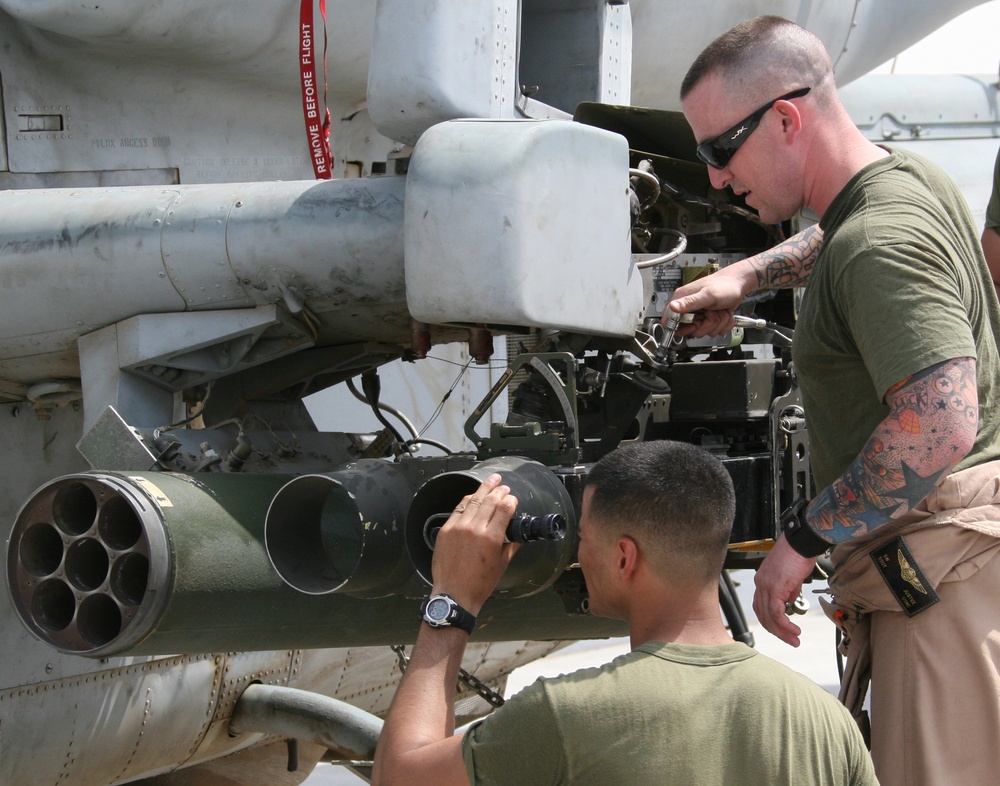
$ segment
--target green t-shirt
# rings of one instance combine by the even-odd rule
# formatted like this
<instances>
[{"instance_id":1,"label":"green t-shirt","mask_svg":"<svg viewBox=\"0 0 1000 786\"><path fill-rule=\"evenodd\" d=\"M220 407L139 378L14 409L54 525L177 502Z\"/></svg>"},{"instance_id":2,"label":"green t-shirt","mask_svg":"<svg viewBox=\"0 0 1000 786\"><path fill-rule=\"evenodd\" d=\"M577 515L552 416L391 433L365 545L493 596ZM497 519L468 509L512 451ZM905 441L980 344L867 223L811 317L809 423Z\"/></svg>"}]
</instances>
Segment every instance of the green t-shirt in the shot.
<instances>
[{"instance_id":1,"label":"green t-shirt","mask_svg":"<svg viewBox=\"0 0 1000 786\"><path fill-rule=\"evenodd\" d=\"M828 785L877 784L869 756L856 725L844 707L812 681L740 643L717 646L697 646L649 642L607 664L554 679L539 679L465 735L462 749L471 784L591 784L595 786L725 786Z\"/></svg>"},{"instance_id":2,"label":"green t-shirt","mask_svg":"<svg viewBox=\"0 0 1000 786\"><path fill-rule=\"evenodd\" d=\"M1000 228L1000 152L999 150L995 164L992 193L986 211L986 221L985 226L996 229Z\"/></svg>"},{"instance_id":3,"label":"green t-shirt","mask_svg":"<svg viewBox=\"0 0 1000 786\"><path fill-rule=\"evenodd\" d=\"M913 154L898 151L864 168L841 191L823 216L824 244L810 276L796 324L793 355L801 386L809 431L811 465L818 488L829 486L853 461L889 411L883 401L887 388L930 366L958 357L976 358L979 400L979 432L973 449L955 468L962 469L1000 457L1000 361L996 335L1000 320L1000 308L969 209L954 183L934 165Z\"/></svg>"}]
</instances>

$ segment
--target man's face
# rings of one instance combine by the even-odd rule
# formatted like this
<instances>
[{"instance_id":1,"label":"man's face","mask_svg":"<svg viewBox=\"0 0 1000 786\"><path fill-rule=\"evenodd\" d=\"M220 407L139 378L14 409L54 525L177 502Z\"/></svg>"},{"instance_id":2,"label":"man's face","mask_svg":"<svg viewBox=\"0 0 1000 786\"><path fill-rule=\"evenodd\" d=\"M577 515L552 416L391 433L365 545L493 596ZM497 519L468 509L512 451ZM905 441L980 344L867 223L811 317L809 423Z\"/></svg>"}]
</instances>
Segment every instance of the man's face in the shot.
<instances>
[{"instance_id":1,"label":"man's face","mask_svg":"<svg viewBox=\"0 0 1000 786\"><path fill-rule=\"evenodd\" d=\"M801 193L801 183L788 182L782 147L781 116L772 108L763 113L758 124L722 168L708 166L710 181L716 189L731 188L734 193L743 195L748 205L758 211L762 220L768 223L776 223L792 217L798 210L802 202L796 202L796 194ZM727 96L723 76L711 73L700 81L683 100L683 110L699 144L713 139L736 126L750 113L759 107L734 104Z\"/></svg>"},{"instance_id":2,"label":"man's face","mask_svg":"<svg viewBox=\"0 0 1000 786\"><path fill-rule=\"evenodd\" d=\"M613 599L613 587L614 547L615 539L595 524L590 514L591 501L594 491L593 487L586 487L584 492L580 518L578 524L579 543L578 550L578 560L585 577L589 596L591 613L600 616L615 617Z\"/></svg>"}]
</instances>

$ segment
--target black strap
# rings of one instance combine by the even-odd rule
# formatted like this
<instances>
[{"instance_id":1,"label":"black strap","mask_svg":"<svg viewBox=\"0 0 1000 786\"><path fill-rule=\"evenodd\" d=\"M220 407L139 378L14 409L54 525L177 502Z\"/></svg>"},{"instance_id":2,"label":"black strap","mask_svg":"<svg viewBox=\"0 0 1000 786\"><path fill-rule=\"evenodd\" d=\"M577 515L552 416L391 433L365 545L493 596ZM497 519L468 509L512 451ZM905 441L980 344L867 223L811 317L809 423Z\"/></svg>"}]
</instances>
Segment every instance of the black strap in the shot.
<instances>
[{"instance_id":1,"label":"black strap","mask_svg":"<svg viewBox=\"0 0 1000 786\"><path fill-rule=\"evenodd\" d=\"M822 538L809 527L805 520L804 505L786 525L783 531L783 535L790 546L801 556L809 558L818 557L831 548L833 544Z\"/></svg>"}]
</instances>

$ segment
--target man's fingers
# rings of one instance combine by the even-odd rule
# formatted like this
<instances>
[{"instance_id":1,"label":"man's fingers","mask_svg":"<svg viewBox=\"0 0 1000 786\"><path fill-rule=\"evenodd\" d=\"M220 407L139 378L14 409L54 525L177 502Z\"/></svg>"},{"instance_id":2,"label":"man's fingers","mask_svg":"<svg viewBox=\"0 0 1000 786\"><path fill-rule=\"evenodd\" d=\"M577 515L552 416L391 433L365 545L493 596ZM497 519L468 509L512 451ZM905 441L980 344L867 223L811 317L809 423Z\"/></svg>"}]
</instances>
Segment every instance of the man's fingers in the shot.
<instances>
[{"instance_id":1,"label":"man's fingers","mask_svg":"<svg viewBox=\"0 0 1000 786\"><path fill-rule=\"evenodd\" d=\"M690 335L697 337L709 335L717 336L728 332L734 326L733 309L717 308L718 299L707 288L690 295L676 298L670 302L661 319L664 324L673 315L679 313L693 313L694 319L689 323L682 323L677 329L677 336Z\"/></svg>"},{"instance_id":2,"label":"man's fingers","mask_svg":"<svg viewBox=\"0 0 1000 786\"><path fill-rule=\"evenodd\" d=\"M454 509L453 515L460 515L469 512L473 514L476 513L474 509L480 507L489 494L494 491L501 481L501 477L498 473L493 473L482 482L476 491L471 494L465 496Z\"/></svg>"},{"instance_id":3,"label":"man's fingers","mask_svg":"<svg viewBox=\"0 0 1000 786\"><path fill-rule=\"evenodd\" d=\"M503 485L504 493L498 500L493 513L493 519L501 519L503 529L506 530L506 526L516 511L518 502L517 498L510 494L510 489Z\"/></svg>"},{"instance_id":4,"label":"man's fingers","mask_svg":"<svg viewBox=\"0 0 1000 786\"><path fill-rule=\"evenodd\" d=\"M800 643L799 636L802 630L791 621L785 612L785 603L780 600L758 590L753 601L753 608L758 620L765 629L773 635L794 647L798 647Z\"/></svg>"},{"instance_id":5,"label":"man's fingers","mask_svg":"<svg viewBox=\"0 0 1000 786\"><path fill-rule=\"evenodd\" d=\"M718 336L728 332L732 327L734 323L732 312L725 310L710 311L702 312L703 318L696 326L696 333L701 336L706 335Z\"/></svg>"},{"instance_id":6,"label":"man's fingers","mask_svg":"<svg viewBox=\"0 0 1000 786\"><path fill-rule=\"evenodd\" d=\"M784 612L780 612L772 621L774 626L769 630L772 634L791 646L796 647L800 646L800 639L801 629L795 624L791 622L789 618Z\"/></svg>"},{"instance_id":7,"label":"man's fingers","mask_svg":"<svg viewBox=\"0 0 1000 786\"><path fill-rule=\"evenodd\" d=\"M498 473L492 473L473 494L466 495L453 511L446 525L456 526L463 525L472 529L497 527L503 533L517 506L517 499L510 494L510 487L501 484L502 478Z\"/></svg>"},{"instance_id":8,"label":"man's fingers","mask_svg":"<svg viewBox=\"0 0 1000 786\"><path fill-rule=\"evenodd\" d=\"M483 481L475 492L466 498L469 504L482 504L490 494L497 488L501 481L501 476L496 473L492 473Z\"/></svg>"},{"instance_id":9,"label":"man's fingers","mask_svg":"<svg viewBox=\"0 0 1000 786\"><path fill-rule=\"evenodd\" d=\"M679 313L683 313L702 310L712 307L715 302L715 298L708 289L701 289L690 294L685 294L675 298L669 302L668 307L675 312ZM682 287L677 291L683 291Z\"/></svg>"},{"instance_id":10,"label":"man's fingers","mask_svg":"<svg viewBox=\"0 0 1000 786\"><path fill-rule=\"evenodd\" d=\"M508 524L516 511L518 500L510 494L501 499L496 507L491 525L495 524L504 541L501 546L504 564L508 565L522 544L506 541L506 532Z\"/></svg>"},{"instance_id":11,"label":"man's fingers","mask_svg":"<svg viewBox=\"0 0 1000 786\"><path fill-rule=\"evenodd\" d=\"M478 508L475 512L474 521L478 522L481 526L488 528L496 518L500 503L509 495L510 489L504 485L499 485L492 489L478 501Z\"/></svg>"}]
</instances>

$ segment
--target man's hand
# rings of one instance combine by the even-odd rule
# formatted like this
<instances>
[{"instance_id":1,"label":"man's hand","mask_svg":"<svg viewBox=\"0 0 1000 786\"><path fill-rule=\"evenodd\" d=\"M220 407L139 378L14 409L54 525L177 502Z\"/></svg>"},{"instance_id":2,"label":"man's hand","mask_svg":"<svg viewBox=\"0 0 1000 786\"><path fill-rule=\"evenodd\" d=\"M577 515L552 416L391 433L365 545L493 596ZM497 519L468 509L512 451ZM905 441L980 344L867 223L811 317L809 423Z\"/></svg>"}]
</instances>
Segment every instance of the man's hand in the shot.
<instances>
[{"instance_id":1,"label":"man's hand","mask_svg":"<svg viewBox=\"0 0 1000 786\"><path fill-rule=\"evenodd\" d=\"M713 274L686 284L676 290L668 308L677 313L697 312L693 323L679 326L676 335L715 336L724 334L735 326L731 315L749 293L756 291L803 286L807 281L823 244L823 234L818 225L812 225L768 250L725 267ZM667 320L671 314L664 312L663 322Z\"/></svg>"},{"instance_id":2,"label":"man's hand","mask_svg":"<svg viewBox=\"0 0 1000 786\"><path fill-rule=\"evenodd\" d=\"M518 544L504 542L506 528L517 507L517 499L511 495L509 487L501 484L501 475L491 474L475 492L462 499L437 536L432 563L433 593L446 593L472 614L476 615L495 588L518 548Z\"/></svg>"},{"instance_id":3,"label":"man's hand","mask_svg":"<svg viewBox=\"0 0 1000 786\"><path fill-rule=\"evenodd\" d=\"M713 274L696 280L675 290L674 297L668 304L668 310L679 313L694 312L694 322L680 325L676 335L692 335L698 337L709 335L716 336L724 334L734 326L733 313L745 296L749 270L742 270L739 262ZM664 323L671 315L666 310L663 316Z\"/></svg>"},{"instance_id":4,"label":"man's hand","mask_svg":"<svg viewBox=\"0 0 1000 786\"><path fill-rule=\"evenodd\" d=\"M758 619L766 630L792 646L799 647L801 629L790 620L785 610L786 604L794 602L799 596L804 581L811 574L817 559L804 557L793 550L782 535L755 574L756 591L753 602L753 608Z\"/></svg>"}]
</instances>

